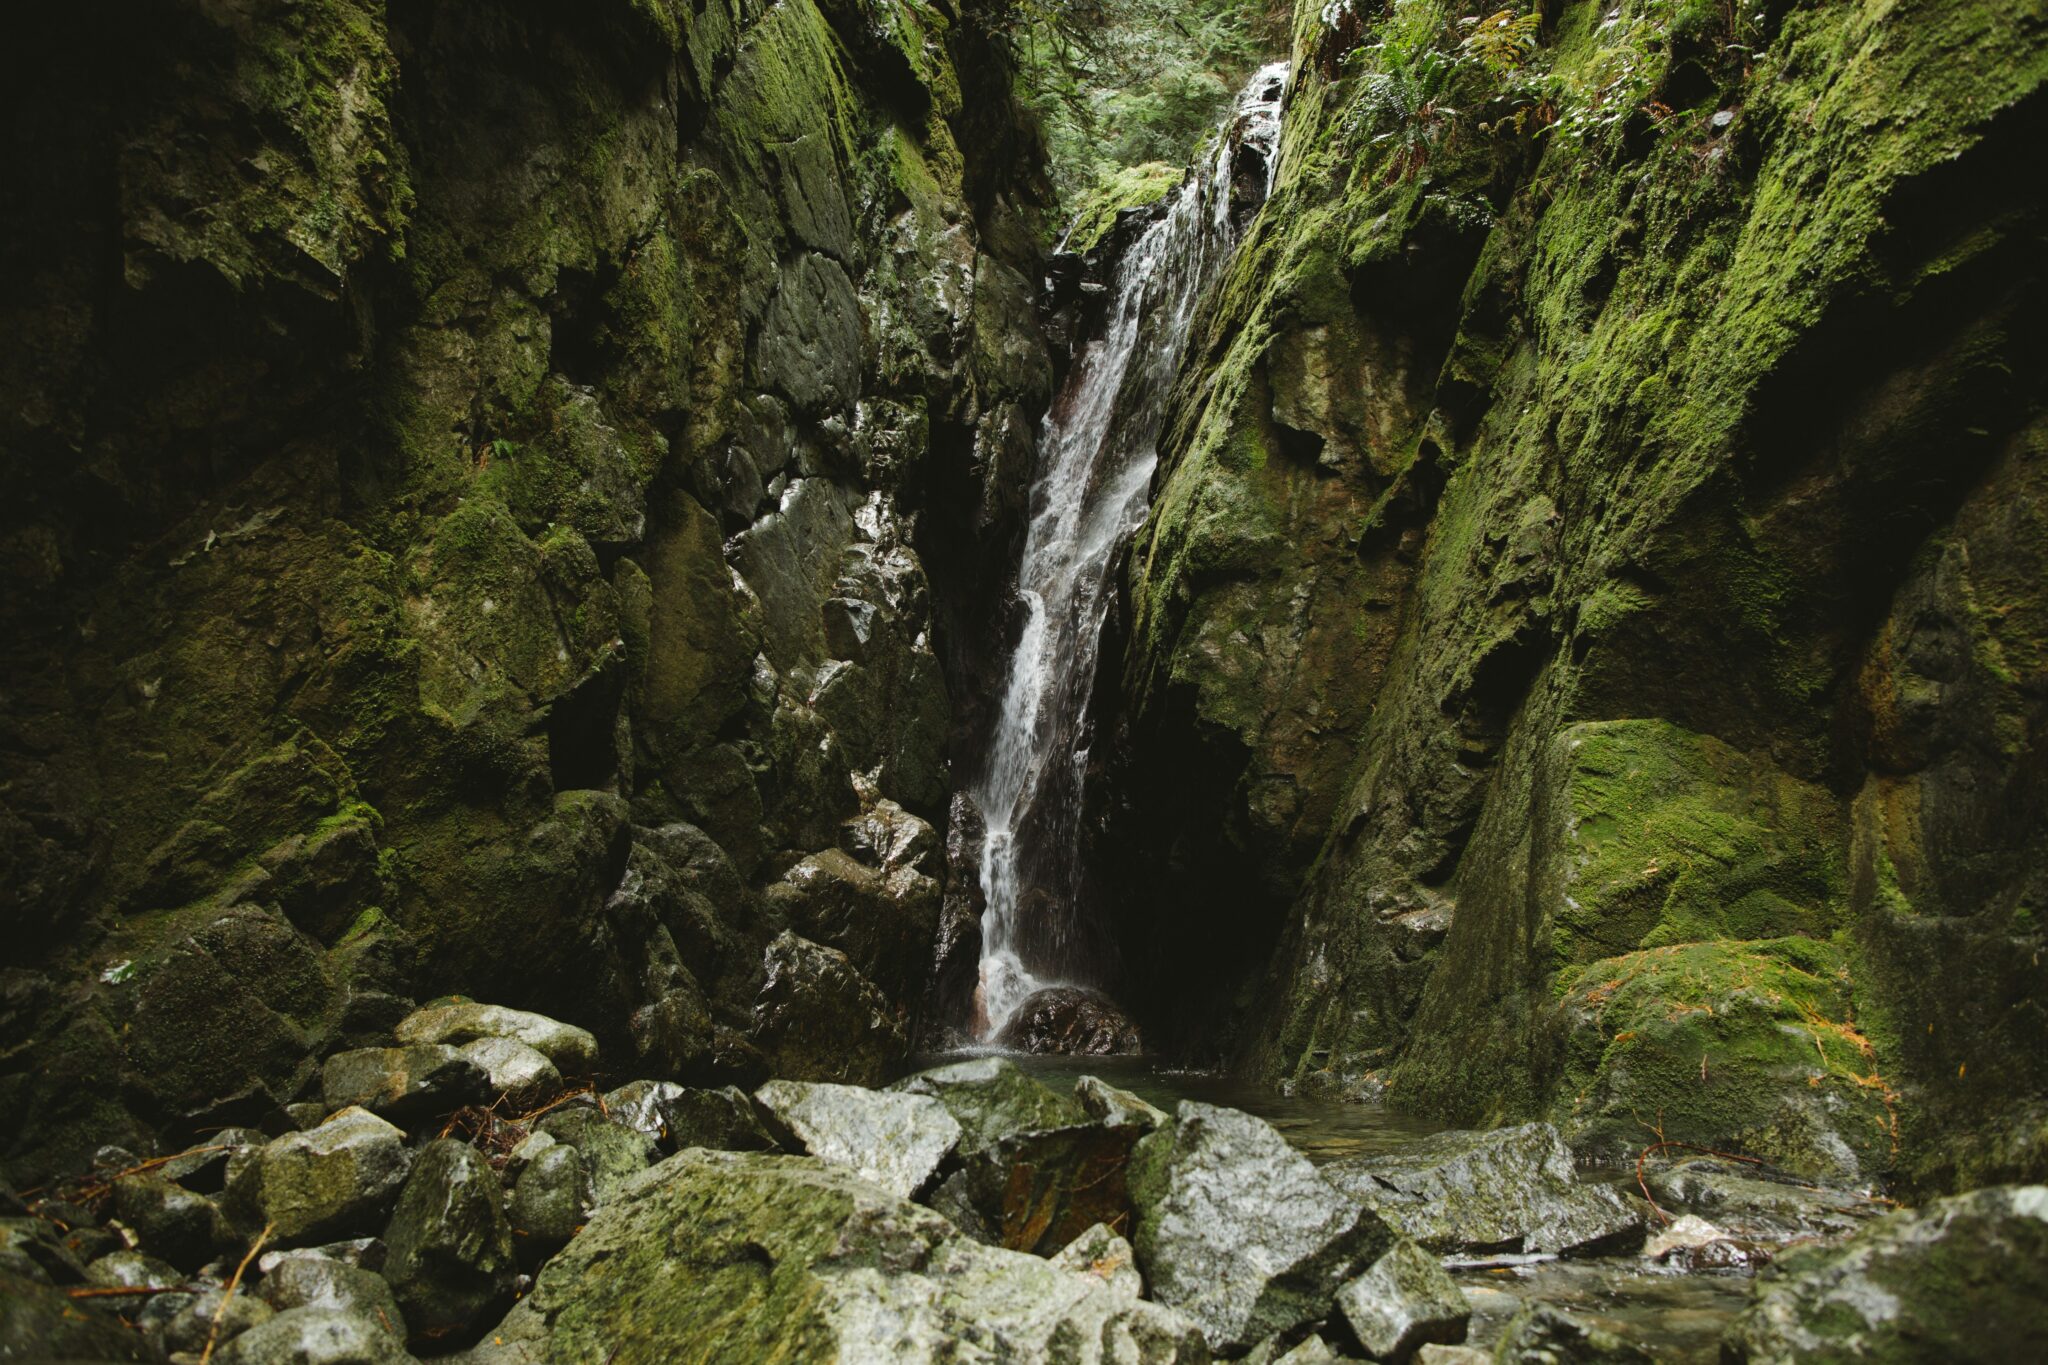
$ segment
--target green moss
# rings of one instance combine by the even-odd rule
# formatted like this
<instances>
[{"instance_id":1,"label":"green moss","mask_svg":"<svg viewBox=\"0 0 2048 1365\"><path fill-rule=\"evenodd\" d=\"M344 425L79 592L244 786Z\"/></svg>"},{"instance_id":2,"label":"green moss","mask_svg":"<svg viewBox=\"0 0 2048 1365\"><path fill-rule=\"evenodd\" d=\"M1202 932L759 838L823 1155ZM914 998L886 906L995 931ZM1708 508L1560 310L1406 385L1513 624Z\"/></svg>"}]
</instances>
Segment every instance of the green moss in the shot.
<instances>
[{"instance_id":1,"label":"green moss","mask_svg":"<svg viewBox=\"0 0 2048 1365\"><path fill-rule=\"evenodd\" d=\"M1092 250L1113 227L1119 215L1128 210L1150 208L1181 185L1186 173L1182 168L1157 161L1119 169L1100 183L1079 204L1062 244L1064 250L1084 254Z\"/></svg>"}]
</instances>

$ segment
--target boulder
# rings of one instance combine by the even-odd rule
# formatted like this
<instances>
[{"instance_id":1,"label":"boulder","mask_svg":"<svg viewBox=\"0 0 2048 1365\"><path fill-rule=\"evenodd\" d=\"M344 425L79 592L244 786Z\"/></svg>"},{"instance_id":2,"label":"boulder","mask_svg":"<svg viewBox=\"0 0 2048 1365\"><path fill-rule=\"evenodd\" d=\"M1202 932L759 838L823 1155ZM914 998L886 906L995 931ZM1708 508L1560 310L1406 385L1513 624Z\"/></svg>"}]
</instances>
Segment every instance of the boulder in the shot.
<instances>
[{"instance_id":1,"label":"boulder","mask_svg":"<svg viewBox=\"0 0 2048 1365\"><path fill-rule=\"evenodd\" d=\"M1209 1360L1199 1329L1178 1313L1118 1292L1098 1277L964 1240L943 1218L843 1169L806 1157L691 1150L673 1156L635 1182L538 1275L533 1290L471 1355L475 1365L712 1359L936 1362L974 1359L1090 1365L1113 1360L1148 1365Z\"/></svg>"},{"instance_id":2,"label":"boulder","mask_svg":"<svg viewBox=\"0 0 2048 1365\"><path fill-rule=\"evenodd\" d=\"M0 1361L148 1361L153 1355L144 1339L121 1323L114 1315L80 1307L78 1302L61 1290L0 1268Z\"/></svg>"},{"instance_id":3,"label":"boulder","mask_svg":"<svg viewBox=\"0 0 2048 1365\"><path fill-rule=\"evenodd\" d=\"M1336 1304L1365 1353L1377 1360L1406 1361L1425 1343L1456 1345L1464 1341L1472 1312L1466 1298L1435 1257L1404 1237L1361 1274L1338 1290Z\"/></svg>"},{"instance_id":4,"label":"boulder","mask_svg":"<svg viewBox=\"0 0 2048 1365\"><path fill-rule=\"evenodd\" d=\"M1395 1228L1434 1252L1587 1254L1622 1249L1642 1239L1643 1217L1611 1186L1577 1181L1572 1155L1555 1128L1541 1122L1495 1130L1446 1132L1385 1155L1337 1160L1321 1168L1327 1181L1377 1212Z\"/></svg>"},{"instance_id":5,"label":"boulder","mask_svg":"<svg viewBox=\"0 0 2048 1365\"><path fill-rule=\"evenodd\" d=\"M890 1086L891 1091L927 1096L941 1103L961 1127L958 1150L963 1157L982 1152L1002 1139L1019 1133L1064 1127L1084 1122L1088 1116L1079 1101L1055 1092L1022 1071L1006 1057L984 1057L950 1064L913 1075Z\"/></svg>"},{"instance_id":6,"label":"boulder","mask_svg":"<svg viewBox=\"0 0 2048 1365\"><path fill-rule=\"evenodd\" d=\"M86 1269L85 1281L88 1286L101 1289L164 1288L186 1284L186 1276L169 1263L141 1252L132 1250L117 1250L94 1260Z\"/></svg>"},{"instance_id":7,"label":"boulder","mask_svg":"<svg viewBox=\"0 0 2048 1365\"><path fill-rule=\"evenodd\" d=\"M908 1052L908 1039L898 1012L844 954L783 931L765 950L763 983L754 1008L752 1037L779 1077L858 1084L879 1084L890 1065Z\"/></svg>"},{"instance_id":8,"label":"boulder","mask_svg":"<svg viewBox=\"0 0 2048 1365\"><path fill-rule=\"evenodd\" d=\"M270 1139L265 1134L250 1128L228 1127L211 1134L205 1142L173 1156L159 1167L156 1173L188 1189L205 1194L219 1194L224 1187L229 1162L238 1153L263 1145Z\"/></svg>"},{"instance_id":9,"label":"boulder","mask_svg":"<svg viewBox=\"0 0 2048 1365\"><path fill-rule=\"evenodd\" d=\"M55 1224L40 1217L0 1217L0 1272L42 1283L72 1284L84 1280L86 1259L66 1243Z\"/></svg>"},{"instance_id":10,"label":"boulder","mask_svg":"<svg viewBox=\"0 0 2048 1365\"><path fill-rule=\"evenodd\" d=\"M1885 1203L1853 1191L1805 1185L1764 1178L1755 1168L1741 1169L1716 1160L1698 1158L1646 1176L1650 1193L1664 1209L1707 1218L1729 1235L1753 1241L1780 1243L1812 1236L1845 1235L1888 1210Z\"/></svg>"},{"instance_id":11,"label":"boulder","mask_svg":"<svg viewBox=\"0 0 2048 1365\"><path fill-rule=\"evenodd\" d=\"M291 1255L276 1264L262 1279L256 1293L277 1313L306 1308L336 1310L367 1319L401 1340L407 1335L406 1322L390 1284L381 1275L344 1262L311 1255Z\"/></svg>"},{"instance_id":12,"label":"boulder","mask_svg":"<svg viewBox=\"0 0 2048 1365\"><path fill-rule=\"evenodd\" d=\"M665 1146L668 1134L667 1110L670 1103L683 1092L685 1087L670 1081L637 1080L603 1095L601 1110L610 1120L640 1132Z\"/></svg>"},{"instance_id":13,"label":"boulder","mask_svg":"<svg viewBox=\"0 0 2048 1365\"><path fill-rule=\"evenodd\" d=\"M517 1273L511 1229L502 1207L499 1178L481 1154L464 1142L442 1138L423 1148L394 1210L385 1239L391 1249L384 1272L414 1337L433 1340L467 1335L509 1303Z\"/></svg>"},{"instance_id":14,"label":"boulder","mask_svg":"<svg viewBox=\"0 0 2048 1365\"><path fill-rule=\"evenodd\" d=\"M403 1123L442 1115L488 1096L489 1078L485 1069L458 1049L442 1044L417 1044L403 1047L354 1049L329 1056L322 1067L322 1094L330 1112L356 1106Z\"/></svg>"},{"instance_id":15,"label":"boulder","mask_svg":"<svg viewBox=\"0 0 2048 1365\"><path fill-rule=\"evenodd\" d=\"M1761 1365L1779 1362L2021 1360L2035 1358L2043 1338L2048 1289L2048 1186L1994 1186L1877 1219L1842 1242L1793 1250L1759 1273L1748 1305L1723 1339L1723 1360Z\"/></svg>"},{"instance_id":16,"label":"boulder","mask_svg":"<svg viewBox=\"0 0 2048 1365\"><path fill-rule=\"evenodd\" d=\"M1536 1303L1522 1310L1506 1325L1492 1355L1496 1365L1657 1365L1655 1357L1612 1333L1552 1307Z\"/></svg>"},{"instance_id":17,"label":"boulder","mask_svg":"<svg viewBox=\"0 0 2048 1365\"><path fill-rule=\"evenodd\" d=\"M1326 1317L1337 1288L1379 1258L1394 1244L1395 1234L1375 1213L1337 1191L1267 1123L1239 1111L1183 1100L1175 1124L1145 1136L1134 1149L1126 1179L1136 1215L1134 1243L1141 1268L1156 1300L1188 1312L1220 1352L1242 1352L1268 1336Z\"/></svg>"},{"instance_id":18,"label":"boulder","mask_svg":"<svg viewBox=\"0 0 2048 1365\"><path fill-rule=\"evenodd\" d=\"M1096 1055L1121 1055L1142 1052L1142 1042L1137 1029L1108 996L1084 987L1058 986L1045 988L1024 999L1001 1029L996 1040L999 1046L1031 1054Z\"/></svg>"},{"instance_id":19,"label":"boulder","mask_svg":"<svg viewBox=\"0 0 2048 1365\"><path fill-rule=\"evenodd\" d=\"M309 1258L331 1261L380 1274L388 1256L388 1248L380 1237L360 1237L318 1246L303 1247L264 1252L257 1260L257 1268L265 1275L273 1273L278 1266L292 1259Z\"/></svg>"},{"instance_id":20,"label":"boulder","mask_svg":"<svg viewBox=\"0 0 2048 1365\"><path fill-rule=\"evenodd\" d=\"M876 1091L837 1084L778 1080L764 1084L754 1096L774 1123L788 1133L793 1145L826 1162L846 1168L897 1196L908 1198L927 1185L961 1138L962 1128L940 1102L928 1096Z\"/></svg>"},{"instance_id":21,"label":"boulder","mask_svg":"<svg viewBox=\"0 0 2048 1365\"><path fill-rule=\"evenodd\" d=\"M601 1205L625 1182L643 1171L659 1155L654 1139L635 1129L609 1120L594 1107L581 1105L562 1108L540 1120L537 1131L578 1151L591 1184L592 1198Z\"/></svg>"},{"instance_id":22,"label":"boulder","mask_svg":"<svg viewBox=\"0 0 2048 1365\"><path fill-rule=\"evenodd\" d=\"M399 1338L372 1320L337 1309L306 1307L281 1313L241 1334L214 1356L215 1365L415 1365L415 1357L408 1353Z\"/></svg>"},{"instance_id":23,"label":"boulder","mask_svg":"<svg viewBox=\"0 0 2048 1365\"><path fill-rule=\"evenodd\" d=\"M1094 1076L1082 1076L1074 1084L1074 1097L1088 1115L1095 1120L1115 1126L1135 1126L1145 1131L1151 1131L1171 1121L1166 1113L1131 1092L1118 1088Z\"/></svg>"},{"instance_id":24,"label":"boulder","mask_svg":"<svg viewBox=\"0 0 2048 1365\"><path fill-rule=\"evenodd\" d=\"M1064 1247L1049 1258L1051 1264L1070 1271L1094 1276L1104 1281L1114 1292L1131 1297L1142 1297L1144 1290L1143 1276L1137 1268L1135 1251L1129 1241L1104 1224L1096 1224L1070 1240Z\"/></svg>"},{"instance_id":25,"label":"boulder","mask_svg":"<svg viewBox=\"0 0 2048 1365\"><path fill-rule=\"evenodd\" d=\"M765 1129L749 1097L735 1086L713 1089L684 1088L664 1106L670 1145L677 1150L693 1147L738 1151L775 1149L777 1142Z\"/></svg>"},{"instance_id":26,"label":"boulder","mask_svg":"<svg viewBox=\"0 0 2048 1365\"><path fill-rule=\"evenodd\" d=\"M938 882L908 866L869 868L838 848L809 855L792 866L762 896L767 907L805 939L843 951L858 971L893 999L910 999L927 979L938 920L940 893Z\"/></svg>"},{"instance_id":27,"label":"boulder","mask_svg":"<svg viewBox=\"0 0 2048 1365\"><path fill-rule=\"evenodd\" d=\"M240 1292L228 1296L224 1288L215 1287L203 1293L179 1297L185 1301L163 1326L160 1334L163 1347L167 1352L203 1354L210 1339L220 1347L275 1316L275 1310L261 1298Z\"/></svg>"},{"instance_id":28,"label":"boulder","mask_svg":"<svg viewBox=\"0 0 2048 1365\"><path fill-rule=\"evenodd\" d=\"M587 1217L592 1204L590 1181L581 1154L576 1148L557 1143L532 1158L514 1184L508 1218L522 1259L531 1262L550 1254L568 1242Z\"/></svg>"},{"instance_id":29,"label":"boulder","mask_svg":"<svg viewBox=\"0 0 2048 1365\"><path fill-rule=\"evenodd\" d=\"M546 1054L516 1038L496 1036L476 1039L461 1046L459 1052L484 1073L489 1094L503 1096L511 1112L524 1113L540 1107L560 1094L565 1086L561 1072Z\"/></svg>"},{"instance_id":30,"label":"boulder","mask_svg":"<svg viewBox=\"0 0 2048 1365\"><path fill-rule=\"evenodd\" d=\"M157 1174L145 1172L122 1177L113 1184L112 1215L133 1231L141 1248L185 1271L195 1271L233 1244L233 1233L214 1201Z\"/></svg>"},{"instance_id":31,"label":"boulder","mask_svg":"<svg viewBox=\"0 0 2048 1365\"><path fill-rule=\"evenodd\" d=\"M310 1130L281 1137L240 1157L231 1165L224 1202L229 1215L251 1231L269 1224L275 1245L301 1245L380 1231L413 1161L400 1129L365 1110L350 1107Z\"/></svg>"},{"instance_id":32,"label":"boulder","mask_svg":"<svg viewBox=\"0 0 2048 1365\"><path fill-rule=\"evenodd\" d=\"M585 1030L538 1014L470 1001L455 1001L428 1005L407 1016L394 1030L399 1043L439 1043L459 1046L483 1038L508 1038L525 1044L543 1054L565 1075L583 1075L595 1070L599 1059L596 1037Z\"/></svg>"},{"instance_id":33,"label":"boulder","mask_svg":"<svg viewBox=\"0 0 2048 1365\"><path fill-rule=\"evenodd\" d=\"M962 1227L990 1244L1049 1256L1097 1223L1128 1225L1131 1210L1125 1174L1133 1147L1144 1134L1138 1128L1089 1123L1004 1136L982 1150L964 1158L960 1171L947 1179L948 1203L940 1207L951 1216L972 1212Z\"/></svg>"}]
</instances>

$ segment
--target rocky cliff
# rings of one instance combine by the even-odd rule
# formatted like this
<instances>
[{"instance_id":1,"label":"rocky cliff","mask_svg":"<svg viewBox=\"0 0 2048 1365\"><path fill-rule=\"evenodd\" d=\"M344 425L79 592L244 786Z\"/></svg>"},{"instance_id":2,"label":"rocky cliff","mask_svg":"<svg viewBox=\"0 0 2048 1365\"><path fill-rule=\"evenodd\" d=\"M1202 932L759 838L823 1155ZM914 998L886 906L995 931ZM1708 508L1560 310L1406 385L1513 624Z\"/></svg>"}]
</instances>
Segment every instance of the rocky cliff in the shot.
<instances>
[{"instance_id":1,"label":"rocky cliff","mask_svg":"<svg viewBox=\"0 0 2048 1365\"><path fill-rule=\"evenodd\" d=\"M1532 14L1402 1L1300 6L1278 185L1215 301L1175 401L1153 513L1130 559L1114 755L1096 786L1108 846L1157 849L1110 898L1133 970L1129 999L1146 1021L1285 1084L1367 1095L1463 1122L1551 1116L1583 1151L1633 1151L1659 1136L1744 1150L1835 1178L1897 1170L1934 1187L2048 1170L2048 979L2040 960L2048 876L2048 499L2040 247L2048 25L2039 7L1946 0L1544 3Z\"/></svg>"},{"instance_id":2,"label":"rocky cliff","mask_svg":"<svg viewBox=\"0 0 2048 1365\"><path fill-rule=\"evenodd\" d=\"M680 1077L875 1076L918 1021L936 921L954 703L976 686L972 591L1002 563L1050 374L1032 309L1043 155L985 27L943 0L387 4L384 0L183 0L162 6L50 6L20 17L7 49L6 205L0 211L5 570L0 820L5 905L0 1120L8 1169L32 1176L118 1141L137 1149L226 1122L259 1122L307 1094L321 1052L387 1033L413 1001L455 991L544 1010L592 1029L621 1068Z\"/></svg>"}]
</instances>

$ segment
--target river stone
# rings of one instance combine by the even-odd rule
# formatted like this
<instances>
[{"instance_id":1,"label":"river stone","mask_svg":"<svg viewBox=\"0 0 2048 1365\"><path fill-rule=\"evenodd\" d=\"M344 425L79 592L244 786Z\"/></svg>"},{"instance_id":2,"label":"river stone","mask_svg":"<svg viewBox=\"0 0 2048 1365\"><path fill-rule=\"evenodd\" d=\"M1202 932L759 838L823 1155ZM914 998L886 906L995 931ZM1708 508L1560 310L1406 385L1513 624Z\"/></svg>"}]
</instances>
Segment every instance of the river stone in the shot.
<instances>
[{"instance_id":1,"label":"river stone","mask_svg":"<svg viewBox=\"0 0 2048 1365\"><path fill-rule=\"evenodd\" d=\"M1535 1304L1520 1311L1505 1327L1492 1355L1496 1365L1657 1365L1656 1357L1604 1329L1547 1305Z\"/></svg>"},{"instance_id":2,"label":"river stone","mask_svg":"<svg viewBox=\"0 0 2048 1365\"><path fill-rule=\"evenodd\" d=\"M546 1055L530 1045L512 1037L485 1037L463 1044L458 1051L484 1073L490 1094L503 1096L512 1113L524 1113L540 1107L560 1094L564 1087L564 1080L558 1068Z\"/></svg>"},{"instance_id":3,"label":"river stone","mask_svg":"<svg viewBox=\"0 0 2048 1365\"><path fill-rule=\"evenodd\" d=\"M414 1337L432 1339L464 1334L481 1324L510 1300L517 1273L512 1234L502 1207L499 1179L483 1156L465 1142L442 1138L422 1148L384 1236L390 1248L385 1273Z\"/></svg>"},{"instance_id":4,"label":"river stone","mask_svg":"<svg viewBox=\"0 0 2048 1365\"><path fill-rule=\"evenodd\" d=\"M582 1075L595 1070L599 1059L596 1037L585 1030L538 1014L468 1001L428 1005L407 1016L394 1030L399 1043L441 1043L458 1045L489 1037L509 1038L524 1043L546 1056L564 1075Z\"/></svg>"},{"instance_id":5,"label":"river stone","mask_svg":"<svg viewBox=\"0 0 2048 1365\"><path fill-rule=\"evenodd\" d=\"M60 1289L0 1269L0 1361L148 1361L155 1355L141 1335L124 1326L114 1315L84 1307Z\"/></svg>"},{"instance_id":6,"label":"river stone","mask_svg":"<svg viewBox=\"0 0 2048 1365\"><path fill-rule=\"evenodd\" d=\"M1723 1339L1723 1360L1764 1365L1780 1362L2018 1360L2038 1358L2048 1313L2048 1185L1990 1187L1878 1219L1842 1242L1790 1251L1758 1274L1748 1306Z\"/></svg>"},{"instance_id":7,"label":"river stone","mask_svg":"<svg viewBox=\"0 0 2048 1365\"><path fill-rule=\"evenodd\" d=\"M215 1202L154 1173L141 1173L117 1179L113 1188L113 1216L133 1231L142 1249L189 1272L197 1270L234 1242L233 1235Z\"/></svg>"},{"instance_id":8,"label":"river stone","mask_svg":"<svg viewBox=\"0 0 2048 1365\"><path fill-rule=\"evenodd\" d=\"M273 1243L284 1246L313 1243L380 1230L412 1164L412 1154L404 1145L404 1134L391 1124L361 1108L345 1109L311 1130L281 1137L239 1158L231 1165L225 1202L230 1216L251 1230L270 1224Z\"/></svg>"},{"instance_id":9,"label":"river stone","mask_svg":"<svg viewBox=\"0 0 2048 1365\"><path fill-rule=\"evenodd\" d=\"M859 1087L826 1083L774 1080L763 1085L754 1096L774 1122L786 1130L797 1145L814 1157L850 1170L895 1195L908 1199L929 1182L962 1136L961 1126L940 1102L927 1096L866 1090Z\"/></svg>"},{"instance_id":10,"label":"river stone","mask_svg":"<svg viewBox=\"0 0 2048 1365\"><path fill-rule=\"evenodd\" d=\"M541 1120L537 1130L579 1152L590 1182L592 1197L597 1204L605 1203L622 1184L641 1173L659 1155L653 1138L633 1128L609 1120L593 1106L571 1106L555 1111Z\"/></svg>"},{"instance_id":11,"label":"river stone","mask_svg":"<svg viewBox=\"0 0 2048 1365\"><path fill-rule=\"evenodd\" d=\"M518 1177L510 1203L509 1218L522 1259L533 1260L557 1250L569 1241L587 1217L591 1201L590 1183L581 1154L576 1148L558 1144L538 1154Z\"/></svg>"},{"instance_id":12,"label":"river stone","mask_svg":"<svg viewBox=\"0 0 2048 1365\"><path fill-rule=\"evenodd\" d=\"M1543 1122L1487 1131L1458 1131L1439 1134L1384 1156L1342 1159L1322 1167L1326 1180L1373 1209L1398 1230L1434 1252L1589 1254L1620 1249L1641 1240L1643 1218L1612 1186L1578 1181L1570 1151L1555 1128Z\"/></svg>"},{"instance_id":13,"label":"river stone","mask_svg":"<svg viewBox=\"0 0 2048 1365\"><path fill-rule=\"evenodd\" d=\"M892 1091L927 1096L941 1103L961 1127L958 1151L964 1157L984 1151L1003 1138L1019 1133L1064 1127L1084 1122L1088 1116L1079 1101L1059 1094L1027 1075L1007 1058L987 1057L953 1063L905 1078L890 1087Z\"/></svg>"},{"instance_id":14,"label":"river stone","mask_svg":"<svg viewBox=\"0 0 2048 1365\"><path fill-rule=\"evenodd\" d=\"M407 1352L399 1338L368 1318L336 1309L307 1307L281 1313L243 1333L214 1356L215 1365L416 1365L415 1357Z\"/></svg>"},{"instance_id":15,"label":"river stone","mask_svg":"<svg viewBox=\"0 0 2048 1365\"><path fill-rule=\"evenodd\" d=\"M1069 1272L1041 1259L966 1242L943 1218L845 1170L808 1157L690 1150L670 1158L637 1180L540 1272L532 1291L471 1355L472 1365L574 1365L611 1360L963 1361L1163 1364L1209 1360L1198 1330L1179 1313L1116 1292L1095 1276Z\"/></svg>"},{"instance_id":16,"label":"river stone","mask_svg":"<svg viewBox=\"0 0 2048 1365\"><path fill-rule=\"evenodd\" d=\"M356 1266L318 1256L293 1255L280 1262L264 1276L257 1291L264 1302L279 1313L305 1308L338 1310L368 1319L402 1340L407 1334L406 1322L390 1284L382 1276Z\"/></svg>"},{"instance_id":17,"label":"river stone","mask_svg":"<svg viewBox=\"0 0 2048 1365\"><path fill-rule=\"evenodd\" d=\"M1091 1075L1079 1077L1074 1086L1074 1097L1089 1116L1101 1122L1116 1126L1134 1126L1148 1132L1171 1122L1167 1114L1138 1096Z\"/></svg>"},{"instance_id":18,"label":"river stone","mask_svg":"<svg viewBox=\"0 0 2048 1365\"><path fill-rule=\"evenodd\" d=\"M1242 1351L1268 1336L1326 1317L1336 1288L1386 1252L1395 1235L1375 1213L1336 1191L1269 1124L1240 1111L1182 1100L1175 1124L1145 1136L1135 1147L1126 1178L1137 1215L1133 1240L1145 1278L1157 1300L1184 1310L1204 1329L1212 1346L1225 1353Z\"/></svg>"},{"instance_id":19,"label":"river stone","mask_svg":"<svg viewBox=\"0 0 2048 1365\"><path fill-rule=\"evenodd\" d=\"M1466 1298L1435 1257L1404 1237L1363 1273L1343 1286L1336 1295L1336 1304L1365 1352L1377 1360L1405 1361L1424 1343L1455 1345L1464 1341L1472 1312Z\"/></svg>"},{"instance_id":20,"label":"river stone","mask_svg":"<svg viewBox=\"0 0 2048 1365\"><path fill-rule=\"evenodd\" d=\"M483 1068L455 1048L439 1044L418 1044L404 1047L355 1049L330 1056L322 1067L322 1094L330 1112L356 1106L395 1120L408 1122L446 1113L487 1096L488 1078Z\"/></svg>"},{"instance_id":21,"label":"river stone","mask_svg":"<svg viewBox=\"0 0 2048 1365\"><path fill-rule=\"evenodd\" d=\"M677 1149L696 1147L735 1151L775 1149L777 1142L765 1129L749 1097L735 1086L714 1089L685 1088L664 1106L670 1145Z\"/></svg>"},{"instance_id":22,"label":"river stone","mask_svg":"<svg viewBox=\"0 0 2048 1365\"><path fill-rule=\"evenodd\" d=\"M1665 1209L1699 1215L1738 1238L1779 1243L1813 1235L1834 1236L1846 1234L1887 1211L1887 1204L1852 1191L1783 1183L1743 1173L1716 1161L1696 1159L1646 1176L1650 1193Z\"/></svg>"},{"instance_id":23,"label":"river stone","mask_svg":"<svg viewBox=\"0 0 2048 1365\"><path fill-rule=\"evenodd\" d=\"M270 1320L275 1314L274 1307L251 1293L239 1292L227 1297L224 1288L212 1288L203 1293L183 1297L186 1302L165 1322L160 1335L165 1351L202 1353L211 1338L222 1346L245 1332ZM216 1316L219 1321L217 1336L214 1325Z\"/></svg>"},{"instance_id":24,"label":"river stone","mask_svg":"<svg viewBox=\"0 0 2048 1365\"><path fill-rule=\"evenodd\" d=\"M1143 1050L1138 1030L1114 1003L1100 992L1081 987L1059 986L1043 988L1025 999L1004 1024L996 1040L1000 1046L1025 1053L1098 1056L1135 1054Z\"/></svg>"},{"instance_id":25,"label":"river stone","mask_svg":"<svg viewBox=\"0 0 2048 1365\"><path fill-rule=\"evenodd\" d=\"M1104 1281L1114 1292L1131 1297L1142 1297L1144 1289L1143 1277L1137 1267L1135 1251L1127 1239L1117 1234L1107 1224L1096 1224L1071 1240L1050 1258L1050 1263L1062 1269L1094 1276Z\"/></svg>"}]
</instances>

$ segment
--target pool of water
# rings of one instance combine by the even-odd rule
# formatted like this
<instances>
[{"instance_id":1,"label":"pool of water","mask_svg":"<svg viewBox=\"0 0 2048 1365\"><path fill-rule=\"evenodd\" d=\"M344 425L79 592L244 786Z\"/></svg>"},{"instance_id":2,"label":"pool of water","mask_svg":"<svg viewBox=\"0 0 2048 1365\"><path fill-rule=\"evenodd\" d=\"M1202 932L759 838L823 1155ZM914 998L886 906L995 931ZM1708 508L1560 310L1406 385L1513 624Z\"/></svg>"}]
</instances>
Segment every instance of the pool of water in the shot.
<instances>
[{"instance_id":1,"label":"pool of water","mask_svg":"<svg viewBox=\"0 0 2048 1365\"><path fill-rule=\"evenodd\" d=\"M1670 1365L1711 1365L1719 1360L1720 1336L1747 1299L1750 1275L1744 1271L1678 1272L1631 1255L1453 1270L1474 1309L1468 1343L1488 1347L1524 1303L1539 1300L1586 1318L1649 1350ZM1018 1066L1061 1091L1081 1075L1093 1074L1170 1112L1182 1098L1232 1107L1263 1117L1314 1162L1388 1153L1445 1128L1442 1124L1393 1113L1375 1106L1281 1096L1270 1087L1214 1073L1168 1069L1138 1058L1015 1057ZM1588 1171L1583 1179L1623 1179L1622 1172ZM926 1059L922 1065L936 1065L956 1057Z\"/></svg>"}]
</instances>

